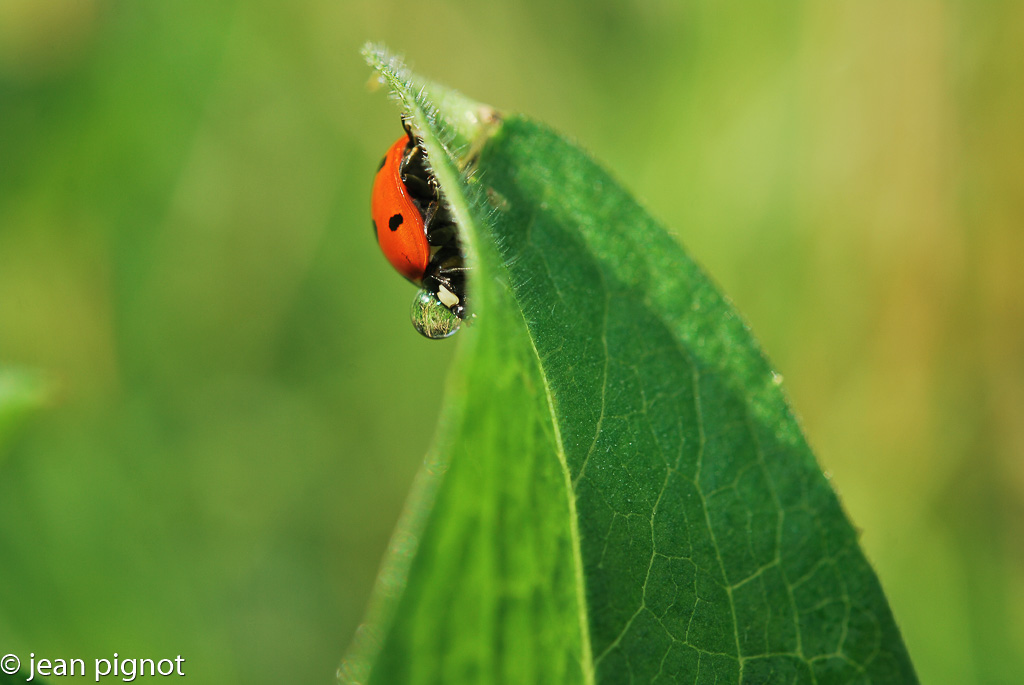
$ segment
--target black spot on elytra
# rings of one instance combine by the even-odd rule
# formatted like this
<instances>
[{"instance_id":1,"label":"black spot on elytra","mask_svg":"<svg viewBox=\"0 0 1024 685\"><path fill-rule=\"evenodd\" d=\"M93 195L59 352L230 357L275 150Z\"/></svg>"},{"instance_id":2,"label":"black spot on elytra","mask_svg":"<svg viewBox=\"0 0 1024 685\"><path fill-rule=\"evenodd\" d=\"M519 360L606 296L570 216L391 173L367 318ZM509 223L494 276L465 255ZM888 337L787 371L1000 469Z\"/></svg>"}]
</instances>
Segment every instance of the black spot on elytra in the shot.
<instances>
[{"instance_id":1,"label":"black spot on elytra","mask_svg":"<svg viewBox=\"0 0 1024 685\"><path fill-rule=\"evenodd\" d=\"M401 214L394 214L389 220L388 224L391 231L396 231L402 224L404 220Z\"/></svg>"}]
</instances>

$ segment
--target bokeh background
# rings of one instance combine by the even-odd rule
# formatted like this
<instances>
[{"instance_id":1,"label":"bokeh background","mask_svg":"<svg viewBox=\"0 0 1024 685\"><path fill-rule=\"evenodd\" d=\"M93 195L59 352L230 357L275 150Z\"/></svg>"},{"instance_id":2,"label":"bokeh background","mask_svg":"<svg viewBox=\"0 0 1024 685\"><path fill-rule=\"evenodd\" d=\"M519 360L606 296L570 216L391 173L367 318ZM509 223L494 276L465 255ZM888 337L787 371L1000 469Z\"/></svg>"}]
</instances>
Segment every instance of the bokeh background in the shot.
<instances>
[{"instance_id":1,"label":"bokeh background","mask_svg":"<svg viewBox=\"0 0 1024 685\"><path fill-rule=\"evenodd\" d=\"M385 543L433 432L443 380L457 344L420 340L407 321L413 289L390 271L369 233L369 190L378 159L400 132L396 110L382 93L370 94L359 48L366 39L385 41L421 72L502 109L529 113L579 140L664 220L737 302L783 375L809 437L862 534L924 683L1024 683L1024 49L1024 4L866 0L721 3L711 0L461 2L0 0L0 364L40 370L51 382L51 399L0 458L0 651L68 658L185 656L188 676L207 683L328 683L364 608Z\"/></svg>"}]
</instances>

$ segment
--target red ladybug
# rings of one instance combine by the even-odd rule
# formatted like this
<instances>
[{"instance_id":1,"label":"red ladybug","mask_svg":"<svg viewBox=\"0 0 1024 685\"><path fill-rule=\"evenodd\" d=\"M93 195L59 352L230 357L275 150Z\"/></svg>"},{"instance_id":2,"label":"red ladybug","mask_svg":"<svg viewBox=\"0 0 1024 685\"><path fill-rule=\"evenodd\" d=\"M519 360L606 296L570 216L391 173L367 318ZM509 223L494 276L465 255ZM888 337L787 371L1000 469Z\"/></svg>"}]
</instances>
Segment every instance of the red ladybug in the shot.
<instances>
[{"instance_id":1,"label":"red ladybug","mask_svg":"<svg viewBox=\"0 0 1024 685\"><path fill-rule=\"evenodd\" d=\"M425 151L414 136L408 123L402 120L406 133L391 146L380 163L373 186L371 208L375 236L387 260L405 278L429 292L443 305L460 319L466 316L464 258L458 243L458 229L446 207L435 179L428 169Z\"/></svg>"}]
</instances>

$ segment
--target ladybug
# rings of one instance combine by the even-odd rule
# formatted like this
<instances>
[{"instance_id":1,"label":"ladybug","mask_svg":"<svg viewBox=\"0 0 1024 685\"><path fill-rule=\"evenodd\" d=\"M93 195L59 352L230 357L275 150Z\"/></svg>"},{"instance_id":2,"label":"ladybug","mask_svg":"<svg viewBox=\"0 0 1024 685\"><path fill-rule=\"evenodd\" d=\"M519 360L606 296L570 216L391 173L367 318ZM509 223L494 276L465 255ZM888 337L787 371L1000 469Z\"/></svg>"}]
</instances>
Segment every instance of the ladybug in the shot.
<instances>
[{"instance_id":1,"label":"ladybug","mask_svg":"<svg viewBox=\"0 0 1024 685\"><path fill-rule=\"evenodd\" d=\"M429 171L424 148L414 135L408 122L403 118L405 134L392 144L379 165L372 190L371 209L374 234L385 257L396 270L461 320L467 316L465 296L466 269L464 257L458 242L458 229L441 195L437 181ZM418 330L428 337L444 337L430 335L417 325Z\"/></svg>"}]
</instances>

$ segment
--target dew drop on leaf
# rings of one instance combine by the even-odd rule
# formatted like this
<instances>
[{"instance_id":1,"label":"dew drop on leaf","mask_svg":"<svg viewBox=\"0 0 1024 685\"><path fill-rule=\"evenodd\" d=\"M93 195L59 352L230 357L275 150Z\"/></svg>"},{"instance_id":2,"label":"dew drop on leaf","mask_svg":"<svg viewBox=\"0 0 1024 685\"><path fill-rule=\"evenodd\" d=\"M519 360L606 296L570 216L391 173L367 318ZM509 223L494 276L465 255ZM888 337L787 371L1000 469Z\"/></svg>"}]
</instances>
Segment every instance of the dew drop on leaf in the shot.
<instances>
[{"instance_id":1,"label":"dew drop on leaf","mask_svg":"<svg viewBox=\"0 0 1024 685\"><path fill-rule=\"evenodd\" d=\"M425 289L421 289L416 294L411 309L411 319L414 327L422 336L435 340L448 338L460 328L461 320L439 301L432 293Z\"/></svg>"}]
</instances>

